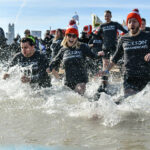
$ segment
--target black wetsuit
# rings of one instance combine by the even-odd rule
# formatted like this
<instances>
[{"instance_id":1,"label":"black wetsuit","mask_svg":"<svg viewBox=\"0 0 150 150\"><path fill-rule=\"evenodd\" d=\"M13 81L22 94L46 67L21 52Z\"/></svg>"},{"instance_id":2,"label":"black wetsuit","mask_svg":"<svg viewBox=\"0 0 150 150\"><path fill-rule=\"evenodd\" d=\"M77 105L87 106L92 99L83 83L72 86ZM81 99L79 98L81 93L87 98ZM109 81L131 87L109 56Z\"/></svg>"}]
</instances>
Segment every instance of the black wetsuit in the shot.
<instances>
[{"instance_id":1,"label":"black wetsuit","mask_svg":"<svg viewBox=\"0 0 150 150\"><path fill-rule=\"evenodd\" d=\"M92 52L96 53L100 51L102 51L102 37L98 35L93 35L88 44L93 44L93 46L91 48Z\"/></svg>"},{"instance_id":2,"label":"black wetsuit","mask_svg":"<svg viewBox=\"0 0 150 150\"><path fill-rule=\"evenodd\" d=\"M62 46L61 47L61 43L63 39L61 38L56 40L53 39L53 41L50 47L52 51L52 59L57 55Z\"/></svg>"},{"instance_id":3,"label":"black wetsuit","mask_svg":"<svg viewBox=\"0 0 150 150\"><path fill-rule=\"evenodd\" d=\"M122 25L116 22L111 21L110 23L103 23L100 27L99 31L98 32L99 35L102 35L103 39L103 45L102 47L105 54L104 58L109 59L111 55L113 55L116 49L117 39L117 30L120 30L124 32L125 33L127 33L127 30L124 29Z\"/></svg>"},{"instance_id":4,"label":"black wetsuit","mask_svg":"<svg viewBox=\"0 0 150 150\"><path fill-rule=\"evenodd\" d=\"M45 37L44 40L39 41L44 45L45 45L46 51L46 55L49 61L51 60L52 51L50 47L52 43L52 39L55 37L51 36L49 37Z\"/></svg>"},{"instance_id":5,"label":"black wetsuit","mask_svg":"<svg viewBox=\"0 0 150 150\"><path fill-rule=\"evenodd\" d=\"M81 34L81 38L80 36L79 41L83 43L88 44L90 39L91 39L92 35L92 34L88 37L87 38L87 33L83 32Z\"/></svg>"},{"instance_id":6,"label":"black wetsuit","mask_svg":"<svg viewBox=\"0 0 150 150\"><path fill-rule=\"evenodd\" d=\"M47 69L49 65L47 60L43 54L41 54L37 51L35 51L35 53L30 57L24 57L22 53L20 53L16 54L16 55L13 59L10 65L8 66L11 67L17 65L21 66L23 69L24 67L23 71L24 75L31 78L31 83L30 81L31 85L33 83L38 83L39 87L49 87L51 86L51 82L50 78L47 73L46 70Z\"/></svg>"},{"instance_id":7,"label":"black wetsuit","mask_svg":"<svg viewBox=\"0 0 150 150\"><path fill-rule=\"evenodd\" d=\"M102 51L102 37L98 35L94 35L94 33L88 44L93 44L92 48L91 46L91 51L96 54L100 51ZM89 57L88 59L88 63L89 61L87 68L88 66L89 71L93 74L95 74L101 69L99 68L102 62L101 60L91 60Z\"/></svg>"},{"instance_id":8,"label":"black wetsuit","mask_svg":"<svg viewBox=\"0 0 150 150\"><path fill-rule=\"evenodd\" d=\"M131 36L128 34L125 35L120 38L118 43L117 50L114 55L112 60L115 64L123 55L124 59L124 65L125 69L124 78L124 88L126 89L131 88L137 91L141 91L150 80L150 62L146 62L144 59L145 55L148 55L146 54L150 53L150 33L143 32L141 31L139 35L135 36Z\"/></svg>"},{"instance_id":9,"label":"black wetsuit","mask_svg":"<svg viewBox=\"0 0 150 150\"><path fill-rule=\"evenodd\" d=\"M97 59L101 57L91 52L90 48L85 44L81 44L79 48L78 49L74 48L61 48L61 49L55 58L51 63L50 66L50 70L57 68L60 64L61 60L63 60L63 64L65 71L65 85L66 85L72 89L74 89L77 84L80 83L87 83L88 81L88 77L87 70L85 64L86 64L85 60L86 56L90 57L94 59Z\"/></svg>"},{"instance_id":10,"label":"black wetsuit","mask_svg":"<svg viewBox=\"0 0 150 150\"><path fill-rule=\"evenodd\" d=\"M149 32L150 32L150 27L146 27L144 31Z\"/></svg>"}]
</instances>

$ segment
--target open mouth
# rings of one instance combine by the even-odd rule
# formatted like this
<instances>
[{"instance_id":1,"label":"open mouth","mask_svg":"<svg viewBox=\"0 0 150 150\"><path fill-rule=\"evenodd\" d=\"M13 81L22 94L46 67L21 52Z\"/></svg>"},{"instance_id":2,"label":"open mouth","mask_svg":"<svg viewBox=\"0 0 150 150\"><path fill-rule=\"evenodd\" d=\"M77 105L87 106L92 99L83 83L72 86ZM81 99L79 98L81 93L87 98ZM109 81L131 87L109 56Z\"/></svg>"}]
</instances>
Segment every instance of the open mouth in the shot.
<instances>
[{"instance_id":1,"label":"open mouth","mask_svg":"<svg viewBox=\"0 0 150 150\"><path fill-rule=\"evenodd\" d=\"M72 44L75 42L70 40L69 39L69 43Z\"/></svg>"},{"instance_id":2,"label":"open mouth","mask_svg":"<svg viewBox=\"0 0 150 150\"><path fill-rule=\"evenodd\" d=\"M134 30L135 28L136 27L131 27L131 30Z\"/></svg>"}]
</instances>

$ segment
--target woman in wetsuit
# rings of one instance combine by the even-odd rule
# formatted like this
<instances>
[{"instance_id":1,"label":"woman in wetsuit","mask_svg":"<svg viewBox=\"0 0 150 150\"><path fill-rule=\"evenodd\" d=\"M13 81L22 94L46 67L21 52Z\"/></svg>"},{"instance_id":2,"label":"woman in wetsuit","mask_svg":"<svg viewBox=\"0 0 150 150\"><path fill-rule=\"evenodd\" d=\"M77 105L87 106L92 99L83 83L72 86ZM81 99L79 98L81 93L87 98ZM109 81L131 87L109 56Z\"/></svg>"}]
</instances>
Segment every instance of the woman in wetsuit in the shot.
<instances>
[{"instance_id":1,"label":"woman in wetsuit","mask_svg":"<svg viewBox=\"0 0 150 150\"><path fill-rule=\"evenodd\" d=\"M63 39L63 31L61 29L57 29L55 33L55 36L53 40L52 39L52 43L50 47L52 51L52 59L56 56L59 51L61 47L61 43Z\"/></svg>"},{"instance_id":2,"label":"woman in wetsuit","mask_svg":"<svg viewBox=\"0 0 150 150\"><path fill-rule=\"evenodd\" d=\"M55 72L55 68L57 68L60 64L62 60L63 62L63 66L65 70L65 85L67 86L76 92L77 92L82 95L84 94L86 88L86 84L88 81L88 76L86 68L86 56L91 57L89 58L97 59L104 55L103 52L98 52L98 54L94 54L86 44L81 44L78 40L78 30L76 24L69 26L65 33L65 36L62 42L62 47L55 58L54 58L50 64L49 70L48 68L47 71L50 72Z\"/></svg>"}]
</instances>

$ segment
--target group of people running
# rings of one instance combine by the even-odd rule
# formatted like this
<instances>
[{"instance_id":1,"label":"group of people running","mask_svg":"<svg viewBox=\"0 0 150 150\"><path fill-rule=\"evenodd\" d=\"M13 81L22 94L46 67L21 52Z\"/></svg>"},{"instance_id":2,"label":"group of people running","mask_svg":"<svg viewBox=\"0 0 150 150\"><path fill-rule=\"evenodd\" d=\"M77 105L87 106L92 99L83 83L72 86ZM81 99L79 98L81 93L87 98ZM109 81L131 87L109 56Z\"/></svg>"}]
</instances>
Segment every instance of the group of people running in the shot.
<instances>
[{"instance_id":1,"label":"group of people running","mask_svg":"<svg viewBox=\"0 0 150 150\"><path fill-rule=\"evenodd\" d=\"M91 32L91 26L86 26L84 32L82 32L82 37L79 38L79 33L77 25L75 20L70 20L68 27L64 34L61 29L57 29L54 37L51 36L49 31L47 32L44 40L42 40L43 44L46 45L46 55L37 50L36 45L36 39L30 35L29 29L25 31L26 37L22 38L20 42L21 44L21 52L17 53L12 60L7 69L18 64L22 67L32 66L31 71L27 71L22 75L21 79L22 83L29 83L33 86L36 82L39 87L51 87L51 81L49 73L51 73L57 78L59 78L59 69L62 62L63 69L65 70L64 79L64 84L71 89L80 94L83 95L86 89L86 84L88 81L88 73L87 56L90 60L92 59L98 64L92 67L99 67L99 63L101 59L103 64L102 71L97 72L102 79L102 82L95 95L94 96L94 100L99 100L101 92L107 92L109 72L116 63L122 58L124 63L124 69L123 84L125 97L134 94L135 94L143 89L147 84L150 80L150 37L149 28L145 26L146 20L140 16L138 9L135 9L127 15L126 24L129 30L127 30L120 24L111 20L112 16L111 11L107 10L104 13L104 18L106 22L100 25L98 29L92 32ZM118 30L120 30L125 34L118 38L117 33ZM9 78L10 74L4 73L3 80Z\"/></svg>"}]
</instances>

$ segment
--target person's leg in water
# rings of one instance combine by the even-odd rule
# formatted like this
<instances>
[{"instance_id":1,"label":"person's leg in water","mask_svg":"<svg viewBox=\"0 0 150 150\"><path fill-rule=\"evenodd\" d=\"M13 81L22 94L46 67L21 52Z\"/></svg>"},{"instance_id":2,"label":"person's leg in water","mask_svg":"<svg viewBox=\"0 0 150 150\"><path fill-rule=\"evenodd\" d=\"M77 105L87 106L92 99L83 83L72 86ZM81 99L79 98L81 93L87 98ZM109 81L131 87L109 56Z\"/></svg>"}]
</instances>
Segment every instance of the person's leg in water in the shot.
<instances>
[{"instance_id":1,"label":"person's leg in water","mask_svg":"<svg viewBox=\"0 0 150 150\"><path fill-rule=\"evenodd\" d=\"M103 71L107 70L108 66L109 66L110 60L105 58L102 59L103 63ZM108 77L107 76L103 76L102 79L102 84L105 86L103 87L107 86L108 82Z\"/></svg>"},{"instance_id":2,"label":"person's leg in water","mask_svg":"<svg viewBox=\"0 0 150 150\"><path fill-rule=\"evenodd\" d=\"M108 76L103 76L102 79L102 83L97 90L97 91L94 95L94 101L98 101L100 97L102 92L107 93L107 88ZM105 83L105 81L106 81L106 82Z\"/></svg>"},{"instance_id":3,"label":"person's leg in water","mask_svg":"<svg viewBox=\"0 0 150 150\"><path fill-rule=\"evenodd\" d=\"M129 89L124 89L124 98L128 98L126 97L137 94L139 91L133 90L135 89L127 88Z\"/></svg>"},{"instance_id":4,"label":"person's leg in water","mask_svg":"<svg viewBox=\"0 0 150 150\"><path fill-rule=\"evenodd\" d=\"M124 100L124 99L130 96L134 95L143 90L149 81L150 81L149 78L133 77L129 77L125 75L124 78L123 89L124 87L124 96L123 96L120 98L114 103L119 104Z\"/></svg>"},{"instance_id":5,"label":"person's leg in water","mask_svg":"<svg viewBox=\"0 0 150 150\"><path fill-rule=\"evenodd\" d=\"M102 80L101 84L98 89L96 93L94 95L94 101L98 101L102 92L108 93L107 92L108 78L108 76L104 75L106 76L102 76L101 80L102 78ZM107 69L109 65L109 61L110 63L109 59L104 58L102 59L103 63L103 71Z\"/></svg>"},{"instance_id":6,"label":"person's leg in water","mask_svg":"<svg viewBox=\"0 0 150 150\"><path fill-rule=\"evenodd\" d=\"M74 83L65 83L65 85L74 91L83 96L85 92L86 88L86 83L76 83L78 84Z\"/></svg>"},{"instance_id":7,"label":"person's leg in water","mask_svg":"<svg viewBox=\"0 0 150 150\"><path fill-rule=\"evenodd\" d=\"M105 54L102 60L103 64L103 71L104 71L108 70L110 63L111 55L112 57L115 52L116 48L116 46L114 46L110 48L104 48L103 50ZM94 100L97 101L100 97L101 94L99 93L104 92L108 94L107 87L108 89L108 75L104 75L103 77L102 75L102 82L98 89L96 94L94 96ZM109 75L109 72L108 73Z\"/></svg>"},{"instance_id":8,"label":"person's leg in water","mask_svg":"<svg viewBox=\"0 0 150 150\"><path fill-rule=\"evenodd\" d=\"M125 75L124 78L124 96L126 97L136 94L144 89L147 84L150 80L149 78L141 77L129 77Z\"/></svg>"}]
</instances>

